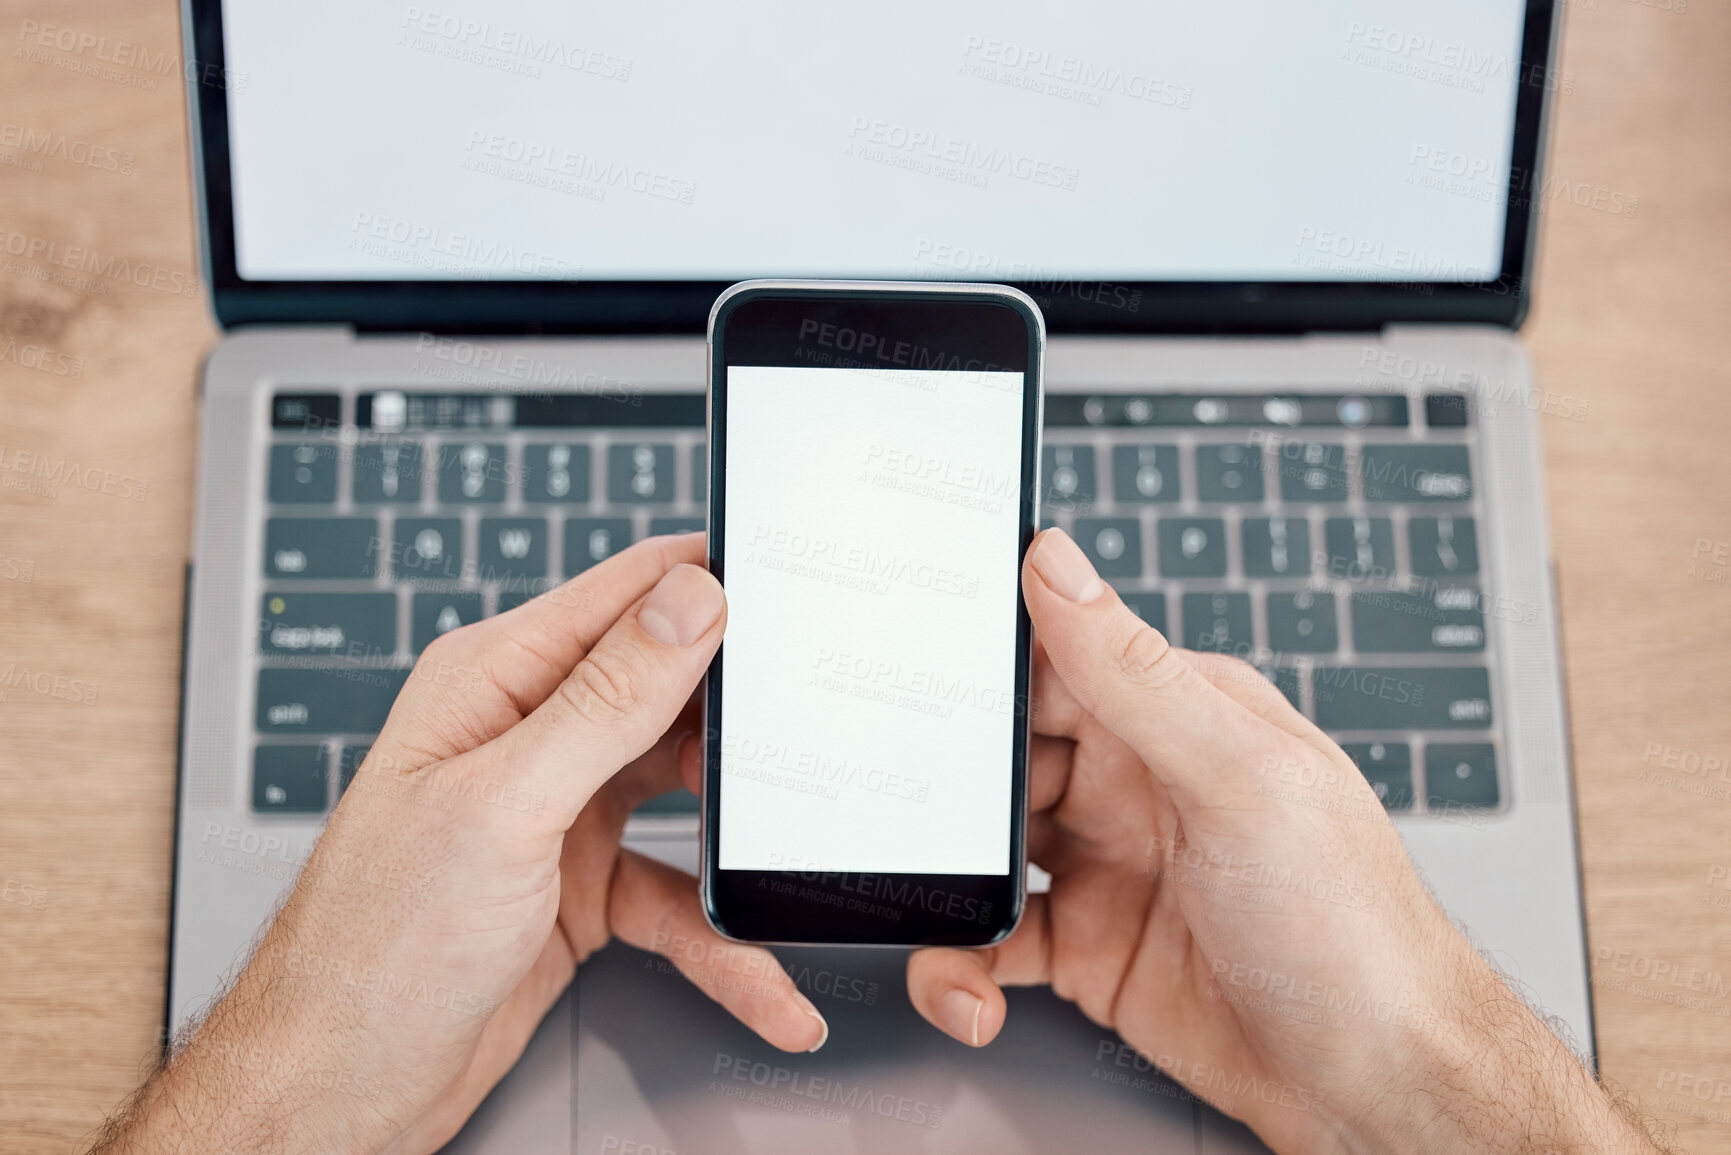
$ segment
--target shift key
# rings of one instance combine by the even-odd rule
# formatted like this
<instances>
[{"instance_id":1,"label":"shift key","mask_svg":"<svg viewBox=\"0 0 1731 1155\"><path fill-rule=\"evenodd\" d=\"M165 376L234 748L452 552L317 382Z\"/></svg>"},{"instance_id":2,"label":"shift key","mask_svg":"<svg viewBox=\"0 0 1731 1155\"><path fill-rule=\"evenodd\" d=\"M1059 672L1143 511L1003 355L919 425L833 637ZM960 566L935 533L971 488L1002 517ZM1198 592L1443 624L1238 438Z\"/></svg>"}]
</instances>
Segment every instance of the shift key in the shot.
<instances>
[{"instance_id":1,"label":"shift key","mask_svg":"<svg viewBox=\"0 0 1731 1155\"><path fill-rule=\"evenodd\" d=\"M374 734L381 728L409 672L405 669L393 669L296 667L284 669L264 669L259 671L256 720L257 729L263 733Z\"/></svg>"},{"instance_id":2,"label":"shift key","mask_svg":"<svg viewBox=\"0 0 1731 1155\"><path fill-rule=\"evenodd\" d=\"M1315 722L1325 731L1432 729L1485 729L1493 723L1488 674L1484 667L1448 667L1444 668L1320 666L1314 670Z\"/></svg>"}]
</instances>

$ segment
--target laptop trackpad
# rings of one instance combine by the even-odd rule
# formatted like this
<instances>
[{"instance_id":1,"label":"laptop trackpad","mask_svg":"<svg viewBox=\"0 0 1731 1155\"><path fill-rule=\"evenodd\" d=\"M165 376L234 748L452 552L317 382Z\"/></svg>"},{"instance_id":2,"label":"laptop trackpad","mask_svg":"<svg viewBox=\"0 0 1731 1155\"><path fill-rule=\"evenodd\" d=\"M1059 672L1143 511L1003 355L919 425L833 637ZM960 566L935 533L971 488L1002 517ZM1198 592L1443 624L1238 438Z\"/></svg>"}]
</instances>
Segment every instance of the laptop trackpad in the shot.
<instances>
[{"instance_id":1,"label":"laptop trackpad","mask_svg":"<svg viewBox=\"0 0 1731 1155\"><path fill-rule=\"evenodd\" d=\"M906 998L903 951L787 948L776 953L831 1025L830 1039L816 1055L787 1055L760 1041L659 958L616 943L583 965L577 980L574 1151L647 1155L777 1155L781 1153L1028 1152L1221 1152L1265 1150L1241 1128L1221 1119L1080 1013L1045 990L1011 990L1008 1021L998 1041L977 1051L945 1037L918 1017Z\"/></svg>"}]
</instances>

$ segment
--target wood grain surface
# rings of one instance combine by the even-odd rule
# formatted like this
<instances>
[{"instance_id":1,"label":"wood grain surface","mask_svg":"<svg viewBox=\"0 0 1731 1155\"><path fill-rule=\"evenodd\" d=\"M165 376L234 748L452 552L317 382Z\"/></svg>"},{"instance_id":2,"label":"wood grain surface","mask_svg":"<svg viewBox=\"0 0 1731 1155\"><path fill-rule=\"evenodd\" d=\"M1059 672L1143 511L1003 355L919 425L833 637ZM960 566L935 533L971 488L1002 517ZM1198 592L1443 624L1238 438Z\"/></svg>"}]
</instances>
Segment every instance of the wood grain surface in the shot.
<instances>
[{"instance_id":1,"label":"wood grain surface","mask_svg":"<svg viewBox=\"0 0 1731 1155\"><path fill-rule=\"evenodd\" d=\"M188 556L193 495L196 365L216 337L198 279L176 5L166 0L0 2L0 673L0 860L0 1150L72 1151L131 1088L159 1041L168 925L183 564ZM1720 0L1581 0L1570 2L1553 120L1534 314L1525 331L1552 405L1543 421L1560 592L1602 1070L1691 1152L1731 1151L1731 667L1731 121L1731 6ZM31 21L106 39L108 55L35 46ZM101 272L74 274L54 262L73 246L96 251ZM46 133L65 142L32 150Z\"/></svg>"}]
</instances>

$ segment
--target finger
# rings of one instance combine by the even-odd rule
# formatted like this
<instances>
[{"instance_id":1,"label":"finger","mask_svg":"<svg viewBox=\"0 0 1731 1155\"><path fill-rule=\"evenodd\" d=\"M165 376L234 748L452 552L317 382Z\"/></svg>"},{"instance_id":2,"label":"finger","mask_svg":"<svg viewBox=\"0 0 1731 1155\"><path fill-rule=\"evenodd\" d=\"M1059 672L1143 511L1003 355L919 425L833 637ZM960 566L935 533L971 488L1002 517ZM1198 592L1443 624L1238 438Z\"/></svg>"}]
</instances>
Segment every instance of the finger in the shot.
<instances>
[{"instance_id":1,"label":"finger","mask_svg":"<svg viewBox=\"0 0 1731 1155\"><path fill-rule=\"evenodd\" d=\"M648 750L680 714L720 643L726 616L725 598L718 582L703 569L685 563L672 568L640 603L628 609L533 713L488 746L486 753L527 789L547 795L550 811L569 825L595 790L618 770Z\"/></svg>"},{"instance_id":2,"label":"finger","mask_svg":"<svg viewBox=\"0 0 1731 1155\"><path fill-rule=\"evenodd\" d=\"M1144 624L1098 576L1082 551L1062 530L1053 528L1040 533L1030 548L1023 575L1025 601L1055 671L1084 710L1133 748L1181 805L1219 802L1223 794L1253 789L1254 766L1261 761L1260 746L1245 740L1264 724L1216 689L1176 652L1159 632Z\"/></svg>"},{"instance_id":3,"label":"finger","mask_svg":"<svg viewBox=\"0 0 1731 1155\"><path fill-rule=\"evenodd\" d=\"M692 731L681 719L676 721L646 752L624 768L597 793L597 802L604 796L609 807L620 821L645 802L680 789L683 785L678 752L684 741L692 737Z\"/></svg>"},{"instance_id":4,"label":"finger","mask_svg":"<svg viewBox=\"0 0 1731 1155\"><path fill-rule=\"evenodd\" d=\"M700 700L703 688L700 684L671 725L649 750L621 771L609 784L609 790L617 789L620 797L626 799L632 809L647 800L682 788L684 784L680 756L684 744L699 733L702 715Z\"/></svg>"},{"instance_id":5,"label":"finger","mask_svg":"<svg viewBox=\"0 0 1731 1155\"><path fill-rule=\"evenodd\" d=\"M952 1037L971 1046L983 1046L998 1036L1008 1012L1001 985L1038 985L1050 982L1047 896L1030 894L1021 922L1007 941L995 947L974 951L932 947L911 953L907 966L907 982L910 1000L922 1017Z\"/></svg>"},{"instance_id":6,"label":"finger","mask_svg":"<svg viewBox=\"0 0 1731 1155\"><path fill-rule=\"evenodd\" d=\"M703 561L703 534L651 538L622 551L569 582L507 612L438 637L420 656L375 745L409 769L462 754L500 736L540 705L622 613L643 597L675 565Z\"/></svg>"},{"instance_id":7,"label":"finger","mask_svg":"<svg viewBox=\"0 0 1731 1155\"><path fill-rule=\"evenodd\" d=\"M1055 671L1040 639L1036 636L1031 685L1031 726L1035 733L1072 738L1078 737L1087 713Z\"/></svg>"},{"instance_id":8,"label":"finger","mask_svg":"<svg viewBox=\"0 0 1731 1155\"><path fill-rule=\"evenodd\" d=\"M828 1039L828 1023L799 990L772 953L762 948L729 942L708 926L700 907L696 880L676 869L628 850L621 854L609 899L609 917L614 933L623 941L666 957L687 979L771 1044L787 1052L816 1051Z\"/></svg>"},{"instance_id":9,"label":"finger","mask_svg":"<svg viewBox=\"0 0 1731 1155\"><path fill-rule=\"evenodd\" d=\"M1291 709L1290 703L1274 684L1255 667L1242 659L1230 655L1173 647L1173 653L1199 672L1210 684L1240 705L1261 716L1279 706Z\"/></svg>"},{"instance_id":10,"label":"finger","mask_svg":"<svg viewBox=\"0 0 1731 1155\"><path fill-rule=\"evenodd\" d=\"M1178 649L1176 653L1200 672L1215 688L1264 721L1313 745L1321 741L1326 752L1334 743L1298 710L1278 687L1254 667L1232 656Z\"/></svg>"},{"instance_id":11,"label":"finger","mask_svg":"<svg viewBox=\"0 0 1731 1155\"><path fill-rule=\"evenodd\" d=\"M493 626L498 637L512 639L498 648L523 651L532 660L490 670L499 684L514 693L527 714L545 700L624 612L652 589L677 564L703 566L706 535L700 532L648 538L635 544L563 584L485 623ZM488 644L496 639L485 634L476 644Z\"/></svg>"},{"instance_id":12,"label":"finger","mask_svg":"<svg viewBox=\"0 0 1731 1155\"><path fill-rule=\"evenodd\" d=\"M684 736L678 746L677 755L679 775L683 784L686 789L701 796L704 783L703 746L701 733L692 733Z\"/></svg>"},{"instance_id":13,"label":"finger","mask_svg":"<svg viewBox=\"0 0 1731 1155\"><path fill-rule=\"evenodd\" d=\"M1057 738L1035 733L1030 739L1029 808L1032 813L1041 813L1055 807L1067 789L1074 760L1076 744L1067 738Z\"/></svg>"}]
</instances>

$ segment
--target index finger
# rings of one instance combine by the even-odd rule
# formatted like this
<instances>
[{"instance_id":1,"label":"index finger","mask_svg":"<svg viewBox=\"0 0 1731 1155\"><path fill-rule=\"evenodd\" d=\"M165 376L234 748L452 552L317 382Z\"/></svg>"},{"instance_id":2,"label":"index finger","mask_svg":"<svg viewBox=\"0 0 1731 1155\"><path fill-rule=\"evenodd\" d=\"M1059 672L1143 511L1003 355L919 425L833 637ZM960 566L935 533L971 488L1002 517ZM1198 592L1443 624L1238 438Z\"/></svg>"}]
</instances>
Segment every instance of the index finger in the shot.
<instances>
[{"instance_id":1,"label":"index finger","mask_svg":"<svg viewBox=\"0 0 1731 1155\"><path fill-rule=\"evenodd\" d=\"M695 533L646 539L514 609L439 637L422 655L394 705L376 744L386 749L403 739L421 763L451 758L494 739L535 711L556 689L618 619L678 563L704 563L704 534Z\"/></svg>"},{"instance_id":2,"label":"index finger","mask_svg":"<svg viewBox=\"0 0 1731 1155\"><path fill-rule=\"evenodd\" d=\"M678 564L705 565L705 533L692 533L644 539L561 585L489 621L498 637L484 636L478 644L494 642L517 651L510 656L532 659L503 664L491 670L495 684L515 698L525 715L541 704L595 645L621 615Z\"/></svg>"}]
</instances>

